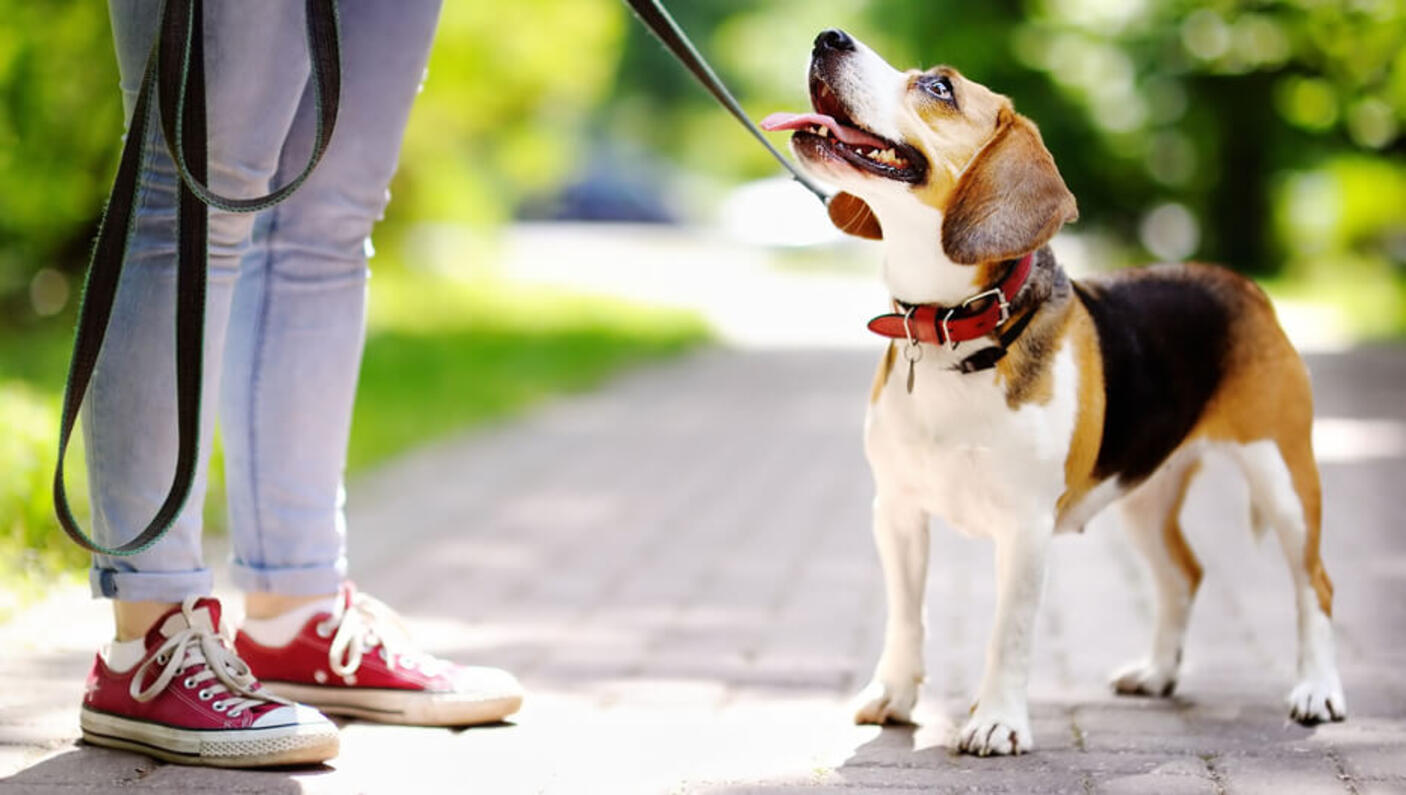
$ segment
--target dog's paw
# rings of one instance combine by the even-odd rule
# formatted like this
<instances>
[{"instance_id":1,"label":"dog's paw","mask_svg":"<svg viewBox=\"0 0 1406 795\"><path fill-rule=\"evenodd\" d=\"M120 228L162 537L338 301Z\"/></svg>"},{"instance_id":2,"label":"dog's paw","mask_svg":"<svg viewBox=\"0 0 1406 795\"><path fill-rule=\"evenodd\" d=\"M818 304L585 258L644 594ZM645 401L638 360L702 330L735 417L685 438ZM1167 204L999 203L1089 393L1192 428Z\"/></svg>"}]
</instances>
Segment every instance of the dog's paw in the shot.
<instances>
[{"instance_id":1,"label":"dog's paw","mask_svg":"<svg viewBox=\"0 0 1406 795\"><path fill-rule=\"evenodd\" d=\"M984 710L979 706L958 735L958 751L979 756L1000 755L1017 755L1033 750L1033 740L1027 716L1024 711Z\"/></svg>"},{"instance_id":2,"label":"dog's paw","mask_svg":"<svg viewBox=\"0 0 1406 795\"><path fill-rule=\"evenodd\" d=\"M905 683L887 683L875 678L854 699L854 719L857 724L911 723L911 714L918 696L918 684L916 680Z\"/></svg>"},{"instance_id":3,"label":"dog's paw","mask_svg":"<svg viewBox=\"0 0 1406 795\"><path fill-rule=\"evenodd\" d=\"M1295 686L1288 698L1291 719L1305 725L1312 725L1325 722L1345 720L1347 714L1346 701L1338 676L1334 673L1307 678Z\"/></svg>"},{"instance_id":4,"label":"dog's paw","mask_svg":"<svg viewBox=\"0 0 1406 795\"><path fill-rule=\"evenodd\" d=\"M1115 692L1121 695L1168 697L1174 692L1177 682L1177 668L1164 666L1148 661L1143 661L1125 667L1116 672L1111 679L1111 684Z\"/></svg>"}]
</instances>

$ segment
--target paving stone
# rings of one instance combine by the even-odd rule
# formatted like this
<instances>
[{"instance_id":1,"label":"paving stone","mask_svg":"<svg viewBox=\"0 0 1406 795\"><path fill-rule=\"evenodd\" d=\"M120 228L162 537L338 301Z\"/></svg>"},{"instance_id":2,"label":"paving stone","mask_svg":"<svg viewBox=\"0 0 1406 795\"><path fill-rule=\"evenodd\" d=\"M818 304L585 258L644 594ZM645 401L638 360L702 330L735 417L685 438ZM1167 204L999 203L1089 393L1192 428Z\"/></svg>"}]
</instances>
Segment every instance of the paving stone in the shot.
<instances>
[{"instance_id":1,"label":"paving stone","mask_svg":"<svg viewBox=\"0 0 1406 795\"><path fill-rule=\"evenodd\" d=\"M1357 791L1361 795L1406 795L1406 777L1399 777L1391 779L1377 780L1358 779L1355 783Z\"/></svg>"},{"instance_id":2,"label":"paving stone","mask_svg":"<svg viewBox=\"0 0 1406 795\"><path fill-rule=\"evenodd\" d=\"M1152 773L1116 777L1094 783L1093 791L1110 795L1145 795L1149 793L1157 793L1161 795L1184 795L1213 793L1217 791L1215 783L1207 778L1196 776L1163 775Z\"/></svg>"}]
</instances>

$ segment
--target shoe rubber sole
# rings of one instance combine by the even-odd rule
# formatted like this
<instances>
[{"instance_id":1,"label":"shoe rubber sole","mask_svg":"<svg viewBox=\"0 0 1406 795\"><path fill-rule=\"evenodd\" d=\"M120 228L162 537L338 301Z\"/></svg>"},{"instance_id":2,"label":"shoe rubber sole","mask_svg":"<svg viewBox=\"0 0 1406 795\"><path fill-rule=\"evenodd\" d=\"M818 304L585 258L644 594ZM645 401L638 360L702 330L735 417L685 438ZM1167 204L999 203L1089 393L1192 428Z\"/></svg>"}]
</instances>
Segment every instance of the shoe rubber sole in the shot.
<instances>
[{"instance_id":1,"label":"shoe rubber sole","mask_svg":"<svg viewBox=\"0 0 1406 795\"><path fill-rule=\"evenodd\" d=\"M292 725L226 730L192 730L118 716L82 707L80 722L84 741L96 745L139 752L169 762L180 764L236 768L319 764L335 757L339 750L339 734L335 725Z\"/></svg>"},{"instance_id":2,"label":"shoe rubber sole","mask_svg":"<svg viewBox=\"0 0 1406 795\"><path fill-rule=\"evenodd\" d=\"M426 726L467 726L498 722L519 711L523 695L517 694L485 699L470 699L461 694L391 689L332 687L300 684L262 679L263 687L277 695L315 708L324 713L354 717L376 722Z\"/></svg>"}]
</instances>

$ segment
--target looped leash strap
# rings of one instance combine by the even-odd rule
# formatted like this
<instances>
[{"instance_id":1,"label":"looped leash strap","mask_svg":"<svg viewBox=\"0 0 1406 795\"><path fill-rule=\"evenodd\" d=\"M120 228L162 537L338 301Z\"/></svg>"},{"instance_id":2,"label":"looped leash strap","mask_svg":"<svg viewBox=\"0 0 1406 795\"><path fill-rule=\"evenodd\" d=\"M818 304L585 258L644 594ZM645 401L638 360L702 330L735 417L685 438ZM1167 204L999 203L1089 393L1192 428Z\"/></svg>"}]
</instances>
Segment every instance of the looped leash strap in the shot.
<instances>
[{"instance_id":1,"label":"looped leash strap","mask_svg":"<svg viewBox=\"0 0 1406 795\"><path fill-rule=\"evenodd\" d=\"M158 82L162 128L173 159L185 185L207 205L230 212L256 212L274 206L288 197L305 181L321 158L330 140L338 111L340 92L340 59L336 0L306 0L306 33L311 69L315 111L314 147L307 163L298 176L285 185L262 197L236 198L221 196L210 189L204 176L196 177L187 162L184 131L186 103L198 106L204 115L203 7L203 0L179 0L167 3L160 41L160 78Z\"/></svg>"},{"instance_id":2,"label":"looped leash strap","mask_svg":"<svg viewBox=\"0 0 1406 795\"><path fill-rule=\"evenodd\" d=\"M658 0L625 0L638 17L651 31L712 95L721 104L747 129L796 180L825 204L829 202L830 194L800 171L773 146L751 120Z\"/></svg>"},{"instance_id":3,"label":"looped leash strap","mask_svg":"<svg viewBox=\"0 0 1406 795\"><path fill-rule=\"evenodd\" d=\"M82 548L105 555L126 556L148 549L166 533L188 499L198 461L208 243L208 205L234 212L260 211L285 199L308 177L324 152L335 125L340 91L340 63L336 0L306 0L307 35L317 114L316 142L307 166L295 180L263 197L232 200L209 191L203 40L203 0L167 0L157 41L149 57L110 198L102 217L85 284L63 403L53 490L56 515L64 531ZM180 176L177 212L176 367L178 447L175 471L168 493L152 520L134 539L113 548L96 543L79 527L70 507L64 482L64 457L102 347L135 220L144 142L150 121L152 96L156 94L167 146Z\"/></svg>"}]
</instances>

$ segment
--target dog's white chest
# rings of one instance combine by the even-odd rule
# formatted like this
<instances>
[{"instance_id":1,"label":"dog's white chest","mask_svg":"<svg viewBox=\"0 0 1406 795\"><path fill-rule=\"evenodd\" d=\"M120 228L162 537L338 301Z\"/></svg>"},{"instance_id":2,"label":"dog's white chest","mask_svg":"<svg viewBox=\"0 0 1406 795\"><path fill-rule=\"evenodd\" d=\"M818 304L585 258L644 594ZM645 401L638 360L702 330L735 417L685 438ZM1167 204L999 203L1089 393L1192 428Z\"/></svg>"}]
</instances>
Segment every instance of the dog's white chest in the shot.
<instances>
[{"instance_id":1,"label":"dog's white chest","mask_svg":"<svg viewBox=\"0 0 1406 795\"><path fill-rule=\"evenodd\" d=\"M966 375L951 370L949 361L921 361L917 364L913 394L904 389L908 366L900 357L885 389L870 409L866 424L866 451L879 489L903 494L919 502L926 511L968 534L989 535L1003 522L1046 506L1050 512L1064 487L1063 465L1074 423L1076 377L1072 356L1066 351L1056 355L1053 394L1049 401L1009 407L995 369Z\"/></svg>"}]
</instances>

